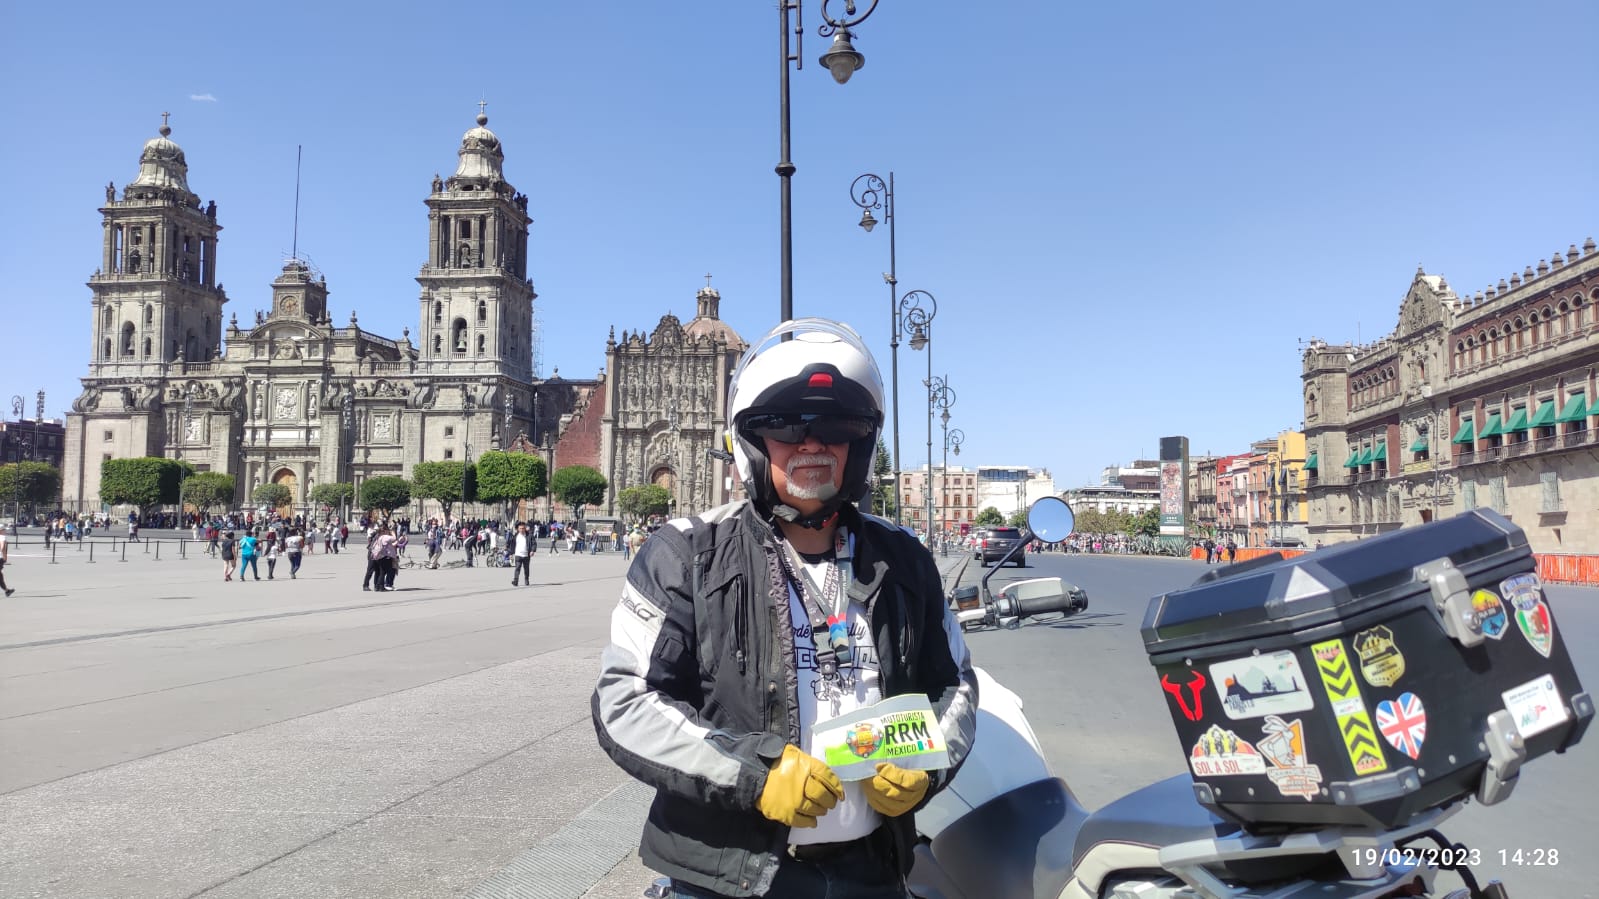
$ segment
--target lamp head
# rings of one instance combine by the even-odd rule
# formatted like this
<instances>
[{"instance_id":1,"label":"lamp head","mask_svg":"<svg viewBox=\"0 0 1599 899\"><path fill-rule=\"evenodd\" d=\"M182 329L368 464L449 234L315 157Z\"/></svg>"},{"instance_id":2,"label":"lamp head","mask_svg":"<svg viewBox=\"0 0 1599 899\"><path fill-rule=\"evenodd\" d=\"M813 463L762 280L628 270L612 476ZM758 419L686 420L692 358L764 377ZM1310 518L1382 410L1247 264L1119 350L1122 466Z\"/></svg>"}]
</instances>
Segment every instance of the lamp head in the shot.
<instances>
[{"instance_id":1,"label":"lamp head","mask_svg":"<svg viewBox=\"0 0 1599 899\"><path fill-rule=\"evenodd\" d=\"M920 325L915 325L909 343L913 350L922 350L928 344L928 339L925 328Z\"/></svg>"},{"instance_id":2,"label":"lamp head","mask_svg":"<svg viewBox=\"0 0 1599 899\"><path fill-rule=\"evenodd\" d=\"M869 233L870 233L878 222L873 216L869 208L864 210L859 226Z\"/></svg>"},{"instance_id":3,"label":"lamp head","mask_svg":"<svg viewBox=\"0 0 1599 899\"><path fill-rule=\"evenodd\" d=\"M846 28L837 28L831 48L819 58L820 64L827 68L836 82L840 84L847 83L853 73L864 65L864 56L853 47L850 38L850 31Z\"/></svg>"}]
</instances>

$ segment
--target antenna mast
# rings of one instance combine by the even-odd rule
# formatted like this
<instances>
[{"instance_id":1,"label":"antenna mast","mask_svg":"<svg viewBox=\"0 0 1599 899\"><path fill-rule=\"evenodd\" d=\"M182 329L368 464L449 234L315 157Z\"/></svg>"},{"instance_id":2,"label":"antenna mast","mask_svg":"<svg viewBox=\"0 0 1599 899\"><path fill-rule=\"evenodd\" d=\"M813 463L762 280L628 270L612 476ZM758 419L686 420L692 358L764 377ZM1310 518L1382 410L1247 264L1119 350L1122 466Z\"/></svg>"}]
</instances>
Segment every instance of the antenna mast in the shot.
<instances>
[{"instance_id":1,"label":"antenna mast","mask_svg":"<svg viewBox=\"0 0 1599 899\"><path fill-rule=\"evenodd\" d=\"M296 180L291 257L298 259L297 248L298 213L299 204L301 173L301 164L303 145L297 145Z\"/></svg>"}]
</instances>

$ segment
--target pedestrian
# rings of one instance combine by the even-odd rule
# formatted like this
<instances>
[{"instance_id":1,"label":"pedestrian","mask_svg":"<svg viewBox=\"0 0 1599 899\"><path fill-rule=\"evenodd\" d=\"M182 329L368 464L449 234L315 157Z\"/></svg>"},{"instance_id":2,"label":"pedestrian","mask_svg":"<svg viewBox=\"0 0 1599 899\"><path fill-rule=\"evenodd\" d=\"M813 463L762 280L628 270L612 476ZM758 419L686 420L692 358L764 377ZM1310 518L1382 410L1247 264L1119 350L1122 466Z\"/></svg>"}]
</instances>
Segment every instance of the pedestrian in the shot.
<instances>
[{"instance_id":1,"label":"pedestrian","mask_svg":"<svg viewBox=\"0 0 1599 899\"><path fill-rule=\"evenodd\" d=\"M522 581L526 586L531 586L530 569L530 544L531 540L526 523L518 521L511 549L513 557L513 572L512 585L517 586L519 574Z\"/></svg>"},{"instance_id":2,"label":"pedestrian","mask_svg":"<svg viewBox=\"0 0 1599 899\"><path fill-rule=\"evenodd\" d=\"M297 579L297 573L302 563L302 554L305 543L305 537L301 529L297 528L285 539L285 549L289 562L291 579Z\"/></svg>"},{"instance_id":3,"label":"pedestrian","mask_svg":"<svg viewBox=\"0 0 1599 899\"><path fill-rule=\"evenodd\" d=\"M279 553L279 547L277 541L272 539L267 539L264 557L268 566L268 580L273 580L275 573L275 566L277 562ZM269 538L273 535L269 532Z\"/></svg>"},{"instance_id":4,"label":"pedestrian","mask_svg":"<svg viewBox=\"0 0 1599 899\"><path fill-rule=\"evenodd\" d=\"M386 592L393 591L398 565L398 539L395 535L392 527L385 524L379 533L376 545L380 553L380 589Z\"/></svg>"},{"instance_id":5,"label":"pedestrian","mask_svg":"<svg viewBox=\"0 0 1599 899\"><path fill-rule=\"evenodd\" d=\"M233 531L226 531L222 536L219 547L219 551L224 564L225 581L232 581L236 566L235 553L236 546Z\"/></svg>"},{"instance_id":6,"label":"pedestrian","mask_svg":"<svg viewBox=\"0 0 1599 899\"><path fill-rule=\"evenodd\" d=\"M1237 548L1236 542L1232 538L1228 538L1226 544L1227 560L1229 564L1233 563L1235 559Z\"/></svg>"},{"instance_id":7,"label":"pedestrian","mask_svg":"<svg viewBox=\"0 0 1599 899\"><path fill-rule=\"evenodd\" d=\"M260 581L257 557L259 542L253 530L246 532L240 543L239 551L241 560L239 573L240 583L244 582L246 573L252 573L256 581Z\"/></svg>"},{"instance_id":8,"label":"pedestrian","mask_svg":"<svg viewBox=\"0 0 1599 899\"><path fill-rule=\"evenodd\" d=\"M9 559L9 539L5 533L4 529L0 527L0 590L3 590L6 597L10 597L15 591L6 584L4 577L4 568Z\"/></svg>"},{"instance_id":9,"label":"pedestrian","mask_svg":"<svg viewBox=\"0 0 1599 899\"><path fill-rule=\"evenodd\" d=\"M855 504L870 492L873 460L883 420L881 375L857 334L842 326L813 319L786 323L753 345L732 379L728 403L735 463L748 499L661 527L632 560L591 705L599 745L627 773L656 789L639 849L645 866L668 875L678 896L909 897L904 882L918 845L913 810L952 779L976 737L977 684L962 634L944 604L941 574L928 550L894 525L861 514ZM951 768L934 772L880 762L874 776L844 783L820 757L812 726L896 696L917 696L928 702ZM794 340L772 343L784 332L801 330Z\"/></svg>"}]
</instances>

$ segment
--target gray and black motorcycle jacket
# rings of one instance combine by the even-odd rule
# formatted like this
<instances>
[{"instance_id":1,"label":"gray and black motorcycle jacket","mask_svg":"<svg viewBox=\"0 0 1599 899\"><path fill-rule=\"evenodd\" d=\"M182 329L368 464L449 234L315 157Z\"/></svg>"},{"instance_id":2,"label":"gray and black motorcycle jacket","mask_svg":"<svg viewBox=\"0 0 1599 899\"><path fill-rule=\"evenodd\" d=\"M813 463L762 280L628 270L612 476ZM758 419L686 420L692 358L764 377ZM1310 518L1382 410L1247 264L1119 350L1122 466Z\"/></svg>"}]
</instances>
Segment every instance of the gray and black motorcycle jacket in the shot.
<instances>
[{"instance_id":1,"label":"gray and black motorcycle jacket","mask_svg":"<svg viewBox=\"0 0 1599 899\"><path fill-rule=\"evenodd\" d=\"M769 888L788 843L789 828L766 818L755 808L771 766L789 744L800 745L797 675L787 587L777 559L773 528L746 502L737 502L695 518L670 521L644 543L628 572L591 705L599 744L622 769L657 790L641 837L640 854L646 865L672 878L728 896L762 895ZM925 693L938 717L952 767L932 774L928 798L952 779L976 737L977 684L966 645L943 595L941 578L931 555L913 536L889 523L845 506L839 520L855 538L851 598L863 601L879 652L883 696ZM902 872L909 872L915 837L913 815L886 820Z\"/></svg>"}]
</instances>

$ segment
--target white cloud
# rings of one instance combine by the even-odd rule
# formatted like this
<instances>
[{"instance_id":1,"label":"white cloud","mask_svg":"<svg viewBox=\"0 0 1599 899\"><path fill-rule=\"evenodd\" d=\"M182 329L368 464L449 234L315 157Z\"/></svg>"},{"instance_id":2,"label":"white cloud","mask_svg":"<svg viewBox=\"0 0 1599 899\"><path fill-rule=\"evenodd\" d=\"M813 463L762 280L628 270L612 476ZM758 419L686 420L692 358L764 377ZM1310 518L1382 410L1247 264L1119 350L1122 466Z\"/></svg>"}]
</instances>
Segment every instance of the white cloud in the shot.
<instances>
[{"instance_id":1,"label":"white cloud","mask_svg":"<svg viewBox=\"0 0 1599 899\"><path fill-rule=\"evenodd\" d=\"M201 94L191 94L189 98L193 101L212 102L218 102L216 97L210 93L205 93Z\"/></svg>"}]
</instances>

